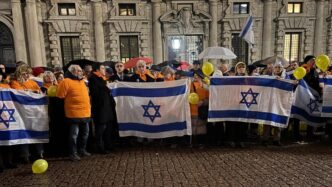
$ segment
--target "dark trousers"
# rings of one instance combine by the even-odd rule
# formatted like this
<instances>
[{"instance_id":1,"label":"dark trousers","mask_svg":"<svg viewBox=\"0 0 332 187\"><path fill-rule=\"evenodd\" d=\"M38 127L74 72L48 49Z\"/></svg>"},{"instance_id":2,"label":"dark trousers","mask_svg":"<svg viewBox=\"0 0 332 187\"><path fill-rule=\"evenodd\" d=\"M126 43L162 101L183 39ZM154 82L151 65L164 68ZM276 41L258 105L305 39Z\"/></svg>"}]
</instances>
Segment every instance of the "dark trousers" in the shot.
<instances>
[{"instance_id":1,"label":"dark trousers","mask_svg":"<svg viewBox=\"0 0 332 187\"><path fill-rule=\"evenodd\" d=\"M19 146L21 148L19 148L21 152L21 156L24 158L29 158L30 156L34 157L39 158L43 157L44 149L44 148L43 144L23 144Z\"/></svg>"},{"instance_id":2,"label":"dark trousers","mask_svg":"<svg viewBox=\"0 0 332 187\"><path fill-rule=\"evenodd\" d=\"M248 124L247 123L239 122L226 122L226 133L229 141L236 142L241 142L245 141L246 137L246 133L248 128Z\"/></svg>"},{"instance_id":3,"label":"dark trousers","mask_svg":"<svg viewBox=\"0 0 332 187\"><path fill-rule=\"evenodd\" d=\"M292 124L293 138L296 140L301 140L300 129L300 120L293 118L290 119L290 124Z\"/></svg>"},{"instance_id":4,"label":"dark trousers","mask_svg":"<svg viewBox=\"0 0 332 187\"><path fill-rule=\"evenodd\" d=\"M225 137L224 122L208 122L207 125L207 131L208 143L211 144L220 144L223 140L224 142Z\"/></svg>"},{"instance_id":5,"label":"dark trousers","mask_svg":"<svg viewBox=\"0 0 332 187\"><path fill-rule=\"evenodd\" d=\"M99 124L95 123L95 136L97 149L100 150L100 151L105 150L105 144L104 137L108 138L108 134L106 130L108 125L110 124L105 123L101 123Z\"/></svg>"},{"instance_id":6,"label":"dark trousers","mask_svg":"<svg viewBox=\"0 0 332 187\"><path fill-rule=\"evenodd\" d=\"M70 124L69 131L69 153L72 154L77 154L77 151L81 152L86 151L86 147L89 134L89 123L81 123L77 124Z\"/></svg>"}]
</instances>

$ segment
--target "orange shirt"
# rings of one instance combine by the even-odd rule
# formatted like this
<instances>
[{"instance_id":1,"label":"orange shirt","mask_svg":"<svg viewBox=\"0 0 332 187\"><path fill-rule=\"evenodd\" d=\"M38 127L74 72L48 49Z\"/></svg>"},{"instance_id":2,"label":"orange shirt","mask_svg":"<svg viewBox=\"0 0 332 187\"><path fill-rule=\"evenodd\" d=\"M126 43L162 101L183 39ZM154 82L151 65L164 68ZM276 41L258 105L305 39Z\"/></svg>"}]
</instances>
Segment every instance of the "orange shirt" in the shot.
<instances>
[{"instance_id":1,"label":"orange shirt","mask_svg":"<svg viewBox=\"0 0 332 187\"><path fill-rule=\"evenodd\" d=\"M0 84L0 88L11 88L9 84L1 83Z\"/></svg>"},{"instance_id":2,"label":"orange shirt","mask_svg":"<svg viewBox=\"0 0 332 187\"><path fill-rule=\"evenodd\" d=\"M30 80L28 80L23 83L18 82L17 80L13 80L10 84L11 88L18 90L25 90L41 92L41 91L38 85L35 81L28 79Z\"/></svg>"},{"instance_id":3,"label":"orange shirt","mask_svg":"<svg viewBox=\"0 0 332 187\"><path fill-rule=\"evenodd\" d=\"M203 84L199 82L193 82L190 89L191 93L196 91L196 93L197 93L199 97L199 101L205 101L203 100L208 99L209 95L209 91L203 88ZM198 116L198 104L190 104L191 117L192 116ZM195 86L195 89L192 87Z\"/></svg>"},{"instance_id":4,"label":"orange shirt","mask_svg":"<svg viewBox=\"0 0 332 187\"><path fill-rule=\"evenodd\" d=\"M90 100L87 87L84 80L75 80L67 78L65 78L58 86L57 93L57 97L62 98L64 99L65 105L65 116L68 118L86 118L91 117L91 109Z\"/></svg>"}]
</instances>

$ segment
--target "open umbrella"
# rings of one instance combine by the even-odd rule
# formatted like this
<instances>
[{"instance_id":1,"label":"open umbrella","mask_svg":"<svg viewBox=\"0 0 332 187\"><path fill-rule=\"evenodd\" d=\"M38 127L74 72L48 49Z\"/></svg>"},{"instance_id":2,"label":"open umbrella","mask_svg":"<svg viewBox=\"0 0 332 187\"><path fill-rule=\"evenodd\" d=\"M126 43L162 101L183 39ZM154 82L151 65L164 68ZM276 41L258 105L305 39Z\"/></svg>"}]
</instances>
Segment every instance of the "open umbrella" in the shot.
<instances>
[{"instance_id":1,"label":"open umbrella","mask_svg":"<svg viewBox=\"0 0 332 187\"><path fill-rule=\"evenodd\" d=\"M237 58L237 57L230 49L222 47L209 47L205 49L203 49L205 50L198 55L198 59L220 59L229 60Z\"/></svg>"},{"instance_id":2,"label":"open umbrella","mask_svg":"<svg viewBox=\"0 0 332 187\"><path fill-rule=\"evenodd\" d=\"M254 62L253 65L260 66L265 65L265 66L270 64L281 63L284 67L288 67L289 66L289 62L284 58L280 56L274 55L276 56L272 56L260 61Z\"/></svg>"},{"instance_id":3,"label":"open umbrella","mask_svg":"<svg viewBox=\"0 0 332 187\"><path fill-rule=\"evenodd\" d=\"M85 66L90 65L92 66L94 63L99 63L97 62L86 59L76 59L78 60L73 60L69 62L69 63L65 65L63 69L64 69L64 73L65 72L68 70L69 66L75 64L75 65L79 65L83 70Z\"/></svg>"},{"instance_id":4,"label":"open umbrella","mask_svg":"<svg viewBox=\"0 0 332 187\"><path fill-rule=\"evenodd\" d=\"M141 60L145 61L147 63L145 64L150 64L152 63L152 59L147 57L135 57L137 58L133 58L129 60L125 63L125 68L131 68L135 67L137 62Z\"/></svg>"}]
</instances>

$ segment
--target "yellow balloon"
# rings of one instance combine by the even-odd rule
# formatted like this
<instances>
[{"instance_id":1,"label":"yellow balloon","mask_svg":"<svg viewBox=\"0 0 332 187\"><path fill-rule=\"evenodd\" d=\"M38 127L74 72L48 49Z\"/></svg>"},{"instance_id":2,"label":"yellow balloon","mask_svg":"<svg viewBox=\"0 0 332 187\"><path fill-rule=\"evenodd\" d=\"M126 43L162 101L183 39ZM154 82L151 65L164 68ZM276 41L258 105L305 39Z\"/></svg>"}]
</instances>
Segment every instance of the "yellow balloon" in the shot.
<instances>
[{"instance_id":1,"label":"yellow balloon","mask_svg":"<svg viewBox=\"0 0 332 187\"><path fill-rule=\"evenodd\" d=\"M330 64L330 60L328 56L326 55L322 55L324 54L320 55L315 59L315 62L316 66L324 72L327 71L328 68Z\"/></svg>"},{"instance_id":2,"label":"yellow balloon","mask_svg":"<svg viewBox=\"0 0 332 187\"><path fill-rule=\"evenodd\" d=\"M188 99L190 104L198 104L199 100L199 97L197 93L190 93L189 95L189 99Z\"/></svg>"},{"instance_id":3,"label":"yellow balloon","mask_svg":"<svg viewBox=\"0 0 332 187\"><path fill-rule=\"evenodd\" d=\"M43 159L39 159L35 161L32 166L32 170L34 174L41 174L47 171L48 167L48 164L46 160Z\"/></svg>"},{"instance_id":4,"label":"yellow balloon","mask_svg":"<svg viewBox=\"0 0 332 187\"><path fill-rule=\"evenodd\" d=\"M203 70L204 75L208 76L212 74L214 70L213 64L209 62L204 62L202 68L202 72Z\"/></svg>"},{"instance_id":5,"label":"yellow balloon","mask_svg":"<svg viewBox=\"0 0 332 187\"><path fill-rule=\"evenodd\" d=\"M298 80L300 80L305 77L306 73L306 69L302 67L299 67L295 69L293 73L294 77Z\"/></svg>"},{"instance_id":6,"label":"yellow balloon","mask_svg":"<svg viewBox=\"0 0 332 187\"><path fill-rule=\"evenodd\" d=\"M207 77L206 76L203 80L205 84L210 85L210 79Z\"/></svg>"},{"instance_id":7,"label":"yellow balloon","mask_svg":"<svg viewBox=\"0 0 332 187\"><path fill-rule=\"evenodd\" d=\"M47 95L50 97L55 97L56 96L57 88L56 86L50 86L47 91Z\"/></svg>"}]
</instances>

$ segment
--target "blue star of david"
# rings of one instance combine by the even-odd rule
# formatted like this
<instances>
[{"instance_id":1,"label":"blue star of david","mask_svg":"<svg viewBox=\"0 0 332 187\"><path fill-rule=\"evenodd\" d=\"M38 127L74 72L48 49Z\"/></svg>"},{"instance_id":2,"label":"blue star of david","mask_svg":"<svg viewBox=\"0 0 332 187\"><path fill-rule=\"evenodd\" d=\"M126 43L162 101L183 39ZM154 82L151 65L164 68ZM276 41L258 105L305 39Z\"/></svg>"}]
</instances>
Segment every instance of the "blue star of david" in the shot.
<instances>
[{"instance_id":1,"label":"blue star of david","mask_svg":"<svg viewBox=\"0 0 332 187\"><path fill-rule=\"evenodd\" d=\"M310 109L310 113L312 113L316 111L317 112L319 112L319 108L318 101L317 99L311 99L310 97L310 101L308 105L307 103L307 107Z\"/></svg>"},{"instance_id":2,"label":"blue star of david","mask_svg":"<svg viewBox=\"0 0 332 187\"><path fill-rule=\"evenodd\" d=\"M257 101L256 99L259 94L260 93L254 93L251 88L246 92L241 92L242 97L242 101L241 99L240 104L245 104L247 107L248 109L252 104L256 104L257 106ZM252 100L251 101L247 101L247 96L250 95L252 96Z\"/></svg>"},{"instance_id":3,"label":"blue star of david","mask_svg":"<svg viewBox=\"0 0 332 187\"><path fill-rule=\"evenodd\" d=\"M150 118L151 122L153 122L156 117L161 117L160 112L159 114L160 105L156 105L150 100L148 104L149 105L140 105L143 107L144 111L143 117L147 117ZM154 115L151 115L149 112L149 108L153 108L155 111Z\"/></svg>"},{"instance_id":4,"label":"blue star of david","mask_svg":"<svg viewBox=\"0 0 332 187\"><path fill-rule=\"evenodd\" d=\"M15 111L15 109L8 109L6 105L4 103L3 106L0 110L0 123L3 123L8 129L9 127L9 122L16 122L16 120L15 120L13 115ZM3 118L2 114L5 112L8 112L9 116L8 119L3 119Z\"/></svg>"}]
</instances>

